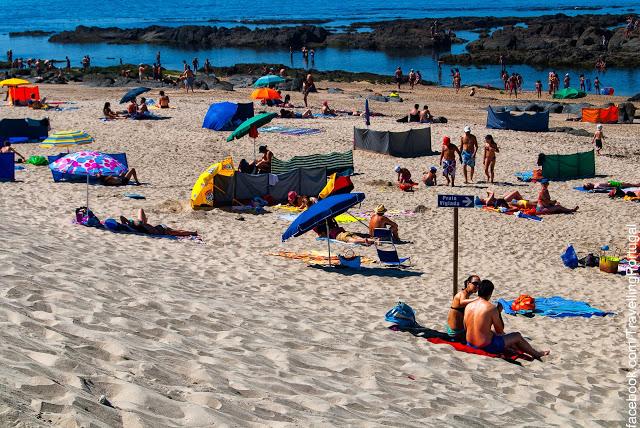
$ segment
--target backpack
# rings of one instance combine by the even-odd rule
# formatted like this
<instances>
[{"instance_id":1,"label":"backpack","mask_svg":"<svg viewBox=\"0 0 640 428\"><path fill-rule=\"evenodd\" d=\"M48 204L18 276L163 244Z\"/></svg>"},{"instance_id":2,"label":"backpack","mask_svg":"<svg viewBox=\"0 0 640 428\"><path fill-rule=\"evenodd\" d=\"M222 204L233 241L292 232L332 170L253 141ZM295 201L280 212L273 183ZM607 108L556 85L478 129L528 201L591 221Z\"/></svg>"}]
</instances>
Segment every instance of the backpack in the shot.
<instances>
[{"instance_id":1,"label":"backpack","mask_svg":"<svg viewBox=\"0 0 640 428\"><path fill-rule=\"evenodd\" d=\"M511 308L514 311L535 311L535 299L528 295L521 295L512 303Z\"/></svg>"},{"instance_id":2,"label":"backpack","mask_svg":"<svg viewBox=\"0 0 640 428\"><path fill-rule=\"evenodd\" d=\"M579 263L576 251L572 245L569 245L565 251L561 256L561 258L565 266L574 269L578 267Z\"/></svg>"},{"instance_id":3,"label":"backpack","mask_svg":"<svg viewBox=\"0 0 640 428\"><path fill-rule=\"evenodd\" d=\"M415 313L413 309L408 305L402 302L398 302L396 306L387 312L385 316L385 321L392 323L403 329L407 329L416 327L418 325L415 320Z\"/></svg>"}]
</instances>

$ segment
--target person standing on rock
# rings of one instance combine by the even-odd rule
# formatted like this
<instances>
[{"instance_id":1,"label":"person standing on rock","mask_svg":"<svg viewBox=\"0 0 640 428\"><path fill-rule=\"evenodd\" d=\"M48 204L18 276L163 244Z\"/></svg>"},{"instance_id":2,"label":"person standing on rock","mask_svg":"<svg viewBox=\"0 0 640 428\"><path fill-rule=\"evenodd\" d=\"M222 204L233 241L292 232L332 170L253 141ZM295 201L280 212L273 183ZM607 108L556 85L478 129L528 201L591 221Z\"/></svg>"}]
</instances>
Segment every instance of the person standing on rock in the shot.
<instances>
[{"instance_id":1,"label":"person standing on rock","mask_svg":"<svg viewBox=\"0 0 640 428\"><path fill-rule=\"evenodd\" d=\"M199 66L199 61L197 57L194 57L192 61L193 68L193 72L194 76L198 74L197 73Z\"/></svg>"},{"instance_id":2,"label":"person standing on rock","mask_svg":"<svg viewBox=\"0 0 640 428\"><path fill-rule=\"evenodd\" d=\"M400 89L403 77L402 74L402 70L400 66L398 66L396 70L394 75L396 83L397 83L398 91L400 91Z\"/></svg>"},{"instance_id":3,"label":"person standing on rock","mask_svg":"<svg viewBox=\"0 0 640 428\"><path fill-rule=\"evenodd\" d=\"M463 172L466 185L469 181L473 182L474 171L475 169L476 156L478 149L477 137L471 133L471 129L469 126L465 126L464 131L464 135L461 137L460 150L461 163L463 164Z\"/></svg>"}]
</instances>

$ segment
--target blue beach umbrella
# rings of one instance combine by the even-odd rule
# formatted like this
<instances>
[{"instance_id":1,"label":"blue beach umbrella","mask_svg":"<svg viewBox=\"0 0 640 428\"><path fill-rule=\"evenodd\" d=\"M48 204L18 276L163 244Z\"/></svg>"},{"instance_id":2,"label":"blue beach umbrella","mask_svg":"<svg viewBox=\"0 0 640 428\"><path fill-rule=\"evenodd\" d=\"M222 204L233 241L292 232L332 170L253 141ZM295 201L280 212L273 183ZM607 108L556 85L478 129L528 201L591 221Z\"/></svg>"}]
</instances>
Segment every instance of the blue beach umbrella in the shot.
<instances>
[{"instance_id":1,"label":"blue beach umbrella","mask_svg":"<svg viewBox=\"0 0 640 428\"><path fill-rule=\"evenodd\" d=\"M129 91L121 98L120 103L121 104L128 102L134 99L140 95L151 90L150 88L142 87L139 87L132 89Z\"/></svg>"},{"instance_id":2,"label":"blue beach umbrella","mask_svg":"<svg viewBox=\"0 0 640 428\"><path fill-rule=\"evenodd\" d=\"M300 236L310 230L325 223L328 229L328 221L329 219L345 212L350 208L363 201L365 197L365 193L349 193L330 196L316 203L300 214L283 234L282 239L283 242L292 237ZM329 258L329 265L331 265L331 259L330 240L327 232L327 238Z\"/></svg>"},{"instance_id":3,"label":"blue beach umbrella","mask_svg":"<svg viewBox=\"0 0 640 428\"><path fill-rule=\"evenodd\" d=\"M257 88L266 87L270 86L271 85L285 82L285 79L279 76L275 75L268 75L261 77L255 82L253 86Z\"/></svg>"},{"instance_id":4,"label":"blue beach umbrella","mask_svg":"<svg viewBox=\"0 0 640 428\"><path fill-rule=\"evenodd\" d=\"M365 99L365 123L367 127L370 126L370 112L368 99L369 98Z\"/></svg>"}]
</instances>

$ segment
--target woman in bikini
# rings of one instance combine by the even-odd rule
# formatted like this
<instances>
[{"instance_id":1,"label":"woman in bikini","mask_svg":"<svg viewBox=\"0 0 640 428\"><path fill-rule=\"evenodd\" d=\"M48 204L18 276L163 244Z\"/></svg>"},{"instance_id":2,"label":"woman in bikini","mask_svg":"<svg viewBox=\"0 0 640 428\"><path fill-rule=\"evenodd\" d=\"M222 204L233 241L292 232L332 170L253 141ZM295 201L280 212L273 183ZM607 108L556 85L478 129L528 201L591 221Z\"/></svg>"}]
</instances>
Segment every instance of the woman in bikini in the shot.
<instances>
[{"instance_id":1,"label":"woman in bikini","mask_svg":"<svg viewBox=\"0 0 640 428\"><path fill-rule=\"evenodd\" d=\"M451 303L446 326L447 334L451 337L464 338L464 310L467 305L477 298L470 298L476 292L481 280L478 275L470 275L464 282L464 288L455 295Z\"/></svg>"},{"instance_id":2,"label":"woman in bikini","mask_svg":"<svg viewBox=\"0 0 640 428\"><path fill-rule=\"evenodd\" d=\"M485 140L484 157L483 162L485 169L485 174L489 183L494 183L494 171L496 160L496 153L500 152L496 143L491 135L486 135Z\"/></svg>"},{"instance_id":3,"label":"woman in bikini","mask_svg":"<svg viewBox=\"0 0 640 428\"><path fill-rule=\"evenodd\" d=\"M163 225L158 225L154 226L148 223L148 219L143 209L138 210L138 216L137 220L129 219L123 216L120 217L120 223L126 227L130 228L137 232L152 235L167 235L180 237L191 236L198 236L197 231L190 231L173 229Z\"/></svg>"},{"instance_id":4,"label":"woman in bikini","mask_svg":"<svg viewBox=\"0 0 640 428\"><path fill-rule=\"evenodd\" d=\"M111 107L110 102L105 102L103 109L104 118L108 120L117 119L121 117L115 112L111 109Z\"/></svg>"},{"instance_id":5,"label":"woman in bikini","mask_svg":"<svg viewBox=\"0 0 640 428\"><path fill-rule=\"evenodd\" d=\"M131 168L124 173L118 176L100 176L98 181L102 184L106 186L119 186L128 184L133 177L136 185L140 185L135 168Z\"/></svg>"}]
</instances>

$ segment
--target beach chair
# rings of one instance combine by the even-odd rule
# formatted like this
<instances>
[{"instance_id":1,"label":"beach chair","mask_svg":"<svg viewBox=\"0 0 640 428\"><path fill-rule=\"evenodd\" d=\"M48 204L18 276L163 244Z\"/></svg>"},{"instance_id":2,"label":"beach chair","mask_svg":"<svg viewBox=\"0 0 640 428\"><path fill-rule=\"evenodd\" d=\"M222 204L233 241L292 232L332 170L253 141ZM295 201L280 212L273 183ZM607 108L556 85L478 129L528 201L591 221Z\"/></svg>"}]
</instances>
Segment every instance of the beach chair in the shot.
<instances>
[{"instance_id":1,"label":"beach chair","mask_svg":"<svg viewBox=\"0 0 640 428\"><path fill-rule=\"evenodd\" d=\"M377 238L375 244L376 250L381 264L389 266L400 267L407 267L410 263L410 257L402 258L399 257L396 247L393 241L393 236L390 229L382 228L376 228L374 231L374 238Z\"/></svg>"},{"instance_id":2,"label":"beach chair","mask_svg":"<svg viewBox=\"0 0 640 428\"><path fill-rule=\"evenodd\" d=\"M12 151L8 153L0 153L0 181L15 181L15 155Z\"/></svg>"}]
</instances>

